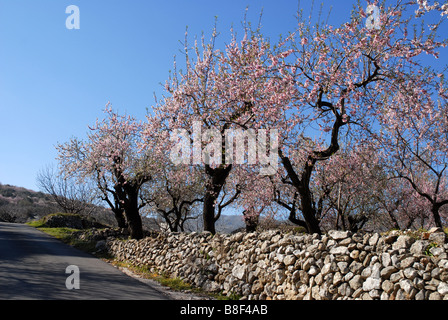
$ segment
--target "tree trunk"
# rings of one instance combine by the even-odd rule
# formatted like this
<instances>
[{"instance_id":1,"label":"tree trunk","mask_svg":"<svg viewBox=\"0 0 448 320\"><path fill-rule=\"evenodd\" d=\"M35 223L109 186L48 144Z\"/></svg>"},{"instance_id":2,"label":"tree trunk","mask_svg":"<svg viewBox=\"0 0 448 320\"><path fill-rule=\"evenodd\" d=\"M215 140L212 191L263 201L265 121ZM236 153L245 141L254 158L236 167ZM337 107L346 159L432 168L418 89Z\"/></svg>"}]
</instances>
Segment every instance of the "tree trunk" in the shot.
<instances>
[{"instance_id":1,"label":"tree trunk","mask_svg":"<svg viewBox=\"0 0 448 320\"><path fill-rule=\"evenodd\" d=\"M279 155L282 161L282 163L287 172L292 184L299 194L301 202L301 210L309 233L322 233L320 229L316 211L310 187L311 176L314 170L316 162L327 160L339 150L338 138L340 128L348 123L343 120L342 115L345 111L345 101L343 97L341 100L341 114L339 114L338 109L334 107L331 103L322 101L323 91L320 91L319 98L316 106L320 107L325 106L332 109L335 117L331 134L331 142L327 149L320 151L312 151L309 156L299 177L294 168L289 158L283 155L282 149L279 149Z\"/></svg>"},{"instance_id":2,"label":"tree trunk","mask_svg":"<svg viewBox=\"0 0 448 320\"><path fill-rule=\"evenodd\" d=\"M204 197L203 212L203 223L204 231L208 231L214 234L216 233L215 224L216 220L220 217L215 217L215 205L224 184L231 170L232 165L230 164L226 166L221 166L217 168L213 169L208 165L206 165L206 173L209 178L206 187L206 192Z\"/></svg>"},{"instance_id":3,"label":"tree trunk","mask_svg":"<svg viewBox=\"0 0 448 320\"><path fill-rule=\"evenodd\" d=\"M302 220L296 217L296 212L295 210L291 210L289 214L288 220L294 224L295 224L306 229L306 233L307 231L309 234L308 226L305 221Z\"/></svg>"},{"instance_id":4,"label":"tree trunk","mask_svg":"<svg viewBox=\"0 0 448 320\"><path fill-rule=\"evenodd\" d=\"M259 219L259 215L248 215L245 210L243 213L245 225L246 225L246 232L248 233L257 231L256 230L258 225Z\"/></svg>"},{"instance_id":5,"label":"tree trunk","mask_svg":"<svg viewBox=\"0 0 448 320\"><path fill-rule=\"evenodd\" d=\"M316 233L320 234L322 233L319 226L319 222L316 217L316 211L313 205L313 201L311 193L309 186L310 177L313 170L315 161L310 164L306 165L304 170L300 179L296 173L288 157L284 156L280 150L280 156L283 164L290 178L293 185L299 194L301 206L301 211L305 221L307 231L310 233Z\"/></svg>"},{"instance_id":6,"label":"tree trunk","mask_svg":"<svg viewBox=\"0 0 448 320\"><path fill-rule=\"evenodd\" d=\"M128 227L127 224L126 219L124 214L124 210L120 208L116 209L113 209L114 215L118 225L118 227L124 229Z\"/></svg>"},{"instance_id":7,"label":"tree trunk","mask_svg":"<svg viewBox=\"0 0 448 320\"><path fill-rule=\"evenodd\" d=\"M128 224L128 228L132 239L139 239L143 238L143 233L142 220L139 213L139 194L141 186L146 182L151 180L151 175L138 175L131 179L126 179L121 167L122 161L121 156L114 156L113 160L116 166L114 169L114 174L117 179L114 188L120 207L124 209L124 213Z\"/></svg>"},{"instance_id":8,"label":"tree trunk","mask_svg":"<svg viewBox=\"0 0 448 320\"><path fill-rule=\"evenodd\" d=\"M439 203L433 203L431 209L435 224L435 226L443 229L443 228L440 215L439 212L440 207L441 207Z\"/></svg>"},{"instance_id":9,"label":"tree trunk","mask_svg":"<svg viewBox=\"0 0 448 320\"><path fill-rule=\"evenodd\" d=\"M139 186L129 182L126 183L119 184L121 183L116 184L114 188L118 198L121 204L121 208L123 208L127 223L127 227L130 233L131 239L139 239L143 238L142 220L139 213L138 200Z\"/></svg>"},{"instance_id":10,"label":"tree trunk","mask_svg":"<svg viewBox=\"0 0 448 320\"><path fill-rule=\"evenodd\" d=\"M128 211L126 215L128 219L129 223L128 224L128 228L132 239L142 239L143 237L142 221L138 211L132 210Z\"/></svg>"},{"instance_id":11,"label":"tree trunk","mask_svg":"<svg viewBox=\"0 0 448 320\"><path fill-rule=\"evenodd\" d=\"M401 229L397 219L394 215L393 212L395 210L391 210L386 207L386 211L388 214L388 215L392 222L393 228L399 230ZM395 206L398 207L398 204Z\"/></svg>"},{"instance_id":12,"label":"tree trunk","mask_svg":"<svg viewBox=\"0 0 448 320\"><path fill-rule=\"evenodd\" d=\"M143 239L143 233L142 222L141 217L139 213L138 202L138 197L139 187L133 186L128 186L125 188L127 197L127 201L125 201L125 212L128 223L128 228L132 239Z\"/></svg>"},{"instance_id":13,"label":"tree trunk","mask_svg":"<svg viewBox=\"0 0 448 320\"><path fill-rule=\"evenodd\" d=\"M214 234L216 233L215 226L215 205L216 197L213 196L209 193L211 193L207 187L205 198L204 196L203 215L203 227L204 231L208 231Z\"/></svg>"},{"instance_id":14,"label":"tree trunk","mask_svg":"<svg viewBox=\"0 0 448 320\"><path fill-rule=\"evenodd\" d=\"M313 205L312 195L308 184L299 187L299 193L301 200L302 208L301 206L302 211L302 215L304 216L305 221L309 233L315 233L322 234L321 230L319 226L319 222L316 216L316 211Z\"/></svg>"}]
</instances>

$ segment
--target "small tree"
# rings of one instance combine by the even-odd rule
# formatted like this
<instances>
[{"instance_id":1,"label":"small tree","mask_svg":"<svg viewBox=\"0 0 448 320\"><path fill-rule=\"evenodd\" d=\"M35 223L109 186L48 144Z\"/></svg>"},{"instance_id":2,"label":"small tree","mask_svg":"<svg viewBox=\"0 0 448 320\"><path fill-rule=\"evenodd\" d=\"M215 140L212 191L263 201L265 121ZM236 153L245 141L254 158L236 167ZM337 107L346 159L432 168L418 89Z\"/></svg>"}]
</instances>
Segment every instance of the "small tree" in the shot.
<instances>
[{"instance_id":1,"label":"small tree","mask_svg":"<svg viewBox=\"0 0 448 320\"><path fill-rule=\"evenodd\" d=\"M145 200L149 205L150 210L154 211L166 222L171 232L184 231L185 223L189 220L198 218L195 214L198 204L203 201L204 190L203 181L203 177L196 167L180 166L175 166L167 160L163 167L153 179L151 183L145 186L143 196Z\"/></svg>"},{"instance_id":2,"label":"small tree","mask_svg":"<svg viewBox=\"0 0 448 320\"><path fill-rule=\"evenodd\" d=\"M66 178L64 177L54 170L53 166L48 166L37 173L37 183L41 191L50 195L51 197L64 212L79 214L81 213L86 215L90 214L94 207L93 203L95 198L92 194L92 189L90 185L86 183L79 183L73 179Z\"/></svg>"}]
</instances>

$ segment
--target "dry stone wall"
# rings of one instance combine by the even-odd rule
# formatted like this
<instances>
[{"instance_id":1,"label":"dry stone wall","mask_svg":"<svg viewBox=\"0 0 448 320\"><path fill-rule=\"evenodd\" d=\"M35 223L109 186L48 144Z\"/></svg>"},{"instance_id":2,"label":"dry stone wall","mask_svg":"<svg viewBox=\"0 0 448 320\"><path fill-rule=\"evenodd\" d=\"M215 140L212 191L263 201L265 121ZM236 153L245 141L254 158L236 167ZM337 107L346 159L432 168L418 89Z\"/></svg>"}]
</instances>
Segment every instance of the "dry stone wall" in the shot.
<instances>
[{"instance_id":1,"label":"dry stone wall","mask_svg":"<svg viewBox=\"0 0 448 320\"><path fill-rule=\"evenodd\" d=\"M211 292L220 292L226 295L238 296L242 299L315 299L320 300L337 299L430 300L448 300L448 246L445 233L438 229L432 229L416 238L415 234L406 233L395 231L383 236L377 233L354 233L339 231L332 231L324 235L302 235L286 234L276 230L272 230L259 233L237 233L232 235L203 233L162 233L139 240L119 240L108 237L107 248L118 260L129 261L139 265L147 265L155 272L164 273L174 277L178 277L195 286Z\"/></svg>"}]
</instances>

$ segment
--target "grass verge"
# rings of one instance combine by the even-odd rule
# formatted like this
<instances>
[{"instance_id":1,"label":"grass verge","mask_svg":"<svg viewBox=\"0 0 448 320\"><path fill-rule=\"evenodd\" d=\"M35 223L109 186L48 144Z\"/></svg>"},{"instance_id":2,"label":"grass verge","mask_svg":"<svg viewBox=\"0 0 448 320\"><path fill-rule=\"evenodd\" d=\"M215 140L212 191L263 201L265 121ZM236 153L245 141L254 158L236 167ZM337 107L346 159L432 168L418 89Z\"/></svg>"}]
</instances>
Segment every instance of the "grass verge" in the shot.
<instances>
[{"instance_id":1,"label":"grass verge","mask_svg":"<svg viewBox=\"0 0 448 320\"><path fill-rule=\"evenodd\" d=\"M91 241L82 240L75 236L74 234L83 230L64 227L47 227L44 222L44 218L41 219L34 221L28 222L27 224L37 229L50 235L63 242L80 250L94 255L99 258L110 257L109 255L103 253L97 252L95 247L97 242Z\"/></svg>"},{"instance_id":2,"label":"grass verge","mask_svg":"<svg viewBox=\"0 0 448 320\"><path fill-rule=\"evenodd\" d=\"M238 300L241 298L236 295L227 296L220 293L214 293L206 292L200 288L194 287L179 278L173 278L165 274L156 272L152 272L148 266L137 266L128 261L124 262L113 259L108 262L117 267L126 268L142 278L149 279L156 281L163 286L168 287L172 290L186 292L184 291L190 292L194 294L208 296L213 298L217 300Z\"/></svg>"}]
</instances>

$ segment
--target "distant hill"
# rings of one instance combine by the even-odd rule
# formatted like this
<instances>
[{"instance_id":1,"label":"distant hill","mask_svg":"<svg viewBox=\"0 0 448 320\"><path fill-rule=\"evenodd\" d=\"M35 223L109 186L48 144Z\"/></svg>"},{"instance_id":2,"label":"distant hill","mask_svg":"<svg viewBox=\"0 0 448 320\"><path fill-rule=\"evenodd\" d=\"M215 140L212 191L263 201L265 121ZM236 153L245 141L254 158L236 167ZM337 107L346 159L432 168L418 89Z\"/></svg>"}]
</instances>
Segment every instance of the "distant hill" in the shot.
<instances>
[{"instance_id":1,"label":"distant hill","mask_svg":"<svg viewBox=\"0 0 448 320\"><path fill-rule=\"evenodd\" d=\"M246 227L243 219L243 215L233 214L223 214L216 222L215 227L216 231L220 233L224 233L229 234L238 231L244 231ZM298 227L287 220L284 219L261 217L259 223L257 230L279 229L284 231L291 230L299 230ZM188 221L186 229L188 231L197 231L199 232L203 230L202 223L202 216L195 220Z\"/></svg>"},{"instance_id":2,"label":"distant hill","mask_svg":"<svg viewBox=\"0 0 448 320\"><path fill-rule=\"evenodd\" d=\"M226 215L222 214L215 224L216 231L220 233L231 233L236 230L241 228L245 228L245 225L241 215ZM192 231L201 232L203 229L203 223L202 216L200 216L196 219L192 220L188 220L185 225L185 231Z\"/></svg>"},{"instance_id":3,"label":"distant hill","mask_svg":"<svg viewBox=\"0 0 448 320\"><path fill-rule=\"evenodd\" d=\"M220 218L216 221L216 225L215 226L217 231L223 233L230 233L236 230L241 228L245 228L245 224L243 220L243 216L242 214L240 215L221 215Z\"/></svg>"},{"instance_id":4,"label":"distant hill","mask_svg":"<svg viewBox=\"0 0 448 320\"><path fill-rule=\"evenodd\" d=\"M52 202L50 197L41 192L37 192L23 188L6 184L0 184L0 221L24 223L44 216L47 214L52 213L57 211L57 206Z\"/></svg>"},{"instance_id":5,"label":"distant hill","mask_svg":"<svg viewBox=\"0 0 448 320\"><path fill-rule=\"evenodd\" d=\"M23 223L39 219L47 215L61 211L60 207L53 201L50 195L40 192L33 191L25 188L4 184L6 185L0 184L0 221ZM97 206L90 216L99 222L107 225L114 226L115 224L115 220L113 215L108 209Z\"/></svg>"}]
</instances>

